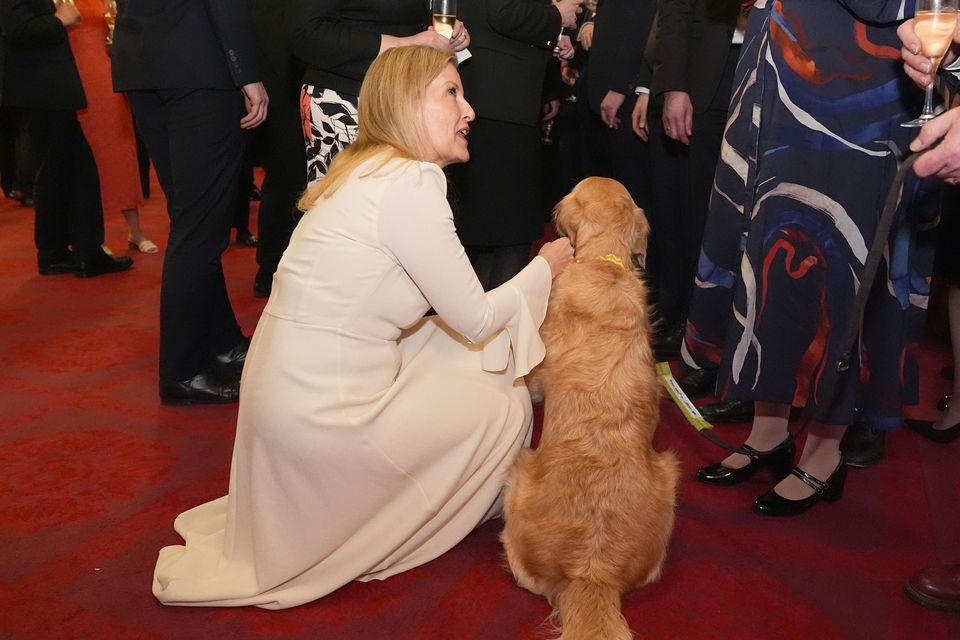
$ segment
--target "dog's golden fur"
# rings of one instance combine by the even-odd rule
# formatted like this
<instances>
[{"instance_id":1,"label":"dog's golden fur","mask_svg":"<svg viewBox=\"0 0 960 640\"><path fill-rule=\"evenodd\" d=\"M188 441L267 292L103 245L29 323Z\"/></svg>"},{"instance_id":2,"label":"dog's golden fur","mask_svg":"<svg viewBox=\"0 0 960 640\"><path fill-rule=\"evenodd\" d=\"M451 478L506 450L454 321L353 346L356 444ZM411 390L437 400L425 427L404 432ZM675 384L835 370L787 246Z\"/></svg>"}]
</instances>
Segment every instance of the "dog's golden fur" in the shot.
<instances>
[{"instance_id":1,"label":"dog's golden fur","mask_svg":"<svg viewBox=\"0 0 960 640\"><path fill-rule=\"evenodd\" d=\"M541 386L545 399L543 434L537 451L523 451L513 469L504 502L505 527L501 535L509 565L520 586L547 598L559 616L564 640L628 640L633 636L619 608L622 593L658 579L673 526L679 465L673 453L657 453L651 444L659 418L660 389L649 344L650 332L644 285L631 266L631 254L645 254L649 224L620 182L602 178L587 178L557 205L554 216L558 233L568 236L576 248L576 260L555 280L541 334L546 344L546 358L534 374L533 386Z\"/></svg>"}]
</instances>

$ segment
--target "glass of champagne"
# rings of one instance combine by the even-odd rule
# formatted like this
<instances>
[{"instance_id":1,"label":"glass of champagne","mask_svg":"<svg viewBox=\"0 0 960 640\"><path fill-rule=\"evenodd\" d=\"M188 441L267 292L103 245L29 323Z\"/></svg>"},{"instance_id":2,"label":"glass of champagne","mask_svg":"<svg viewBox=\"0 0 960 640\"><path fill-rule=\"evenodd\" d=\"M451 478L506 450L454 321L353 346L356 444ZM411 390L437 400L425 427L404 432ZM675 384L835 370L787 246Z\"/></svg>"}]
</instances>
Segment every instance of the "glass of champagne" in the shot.
<instances>
[{"instance_id":1,"label":"glass of champagne","mask_svg":"<svg viewBox=\"0 0 960 640\"><path fill-rule=\"evenodd\" d=\"M108 28L112 31L114 29L115 25L117 10L116 0L105 0L104 11L104 18Z\"/></svg>"},{"instance_id":2,"label":"glass of champagne","mask_svg":"<svg viewBox=\"0 0 960 640\"><path fill-rule=\"evenodd\" d=\"M107 28L107 34L105 38L105 43L108 48L108 55L109 53L109 49L112 45L114 35L117 9L116 0L105 0L104 14L104 18Z\"/></svg>"},{"instance_id":3,"label":"glass of champagne","mask_svg":"<svg viewBox=\"0 0 960 640\"><path fill-rule=\"evenodd\" d=\"M952 42L958 19L958 0L916 0L915 22L914 30L921 43L921 53L930 59L932 70L936 70ZM916 119L901 124L906 127L918 127L935 118L933 104L934 82L926 88L924 108Z\"/></svg>"},{"instance_id":4,"label":"glass of champagne","mask_svg":"<svg viewBox=\"0 0 960 640\"><path fill-rule=\"evenodd\" d=\"M457 18L457 0L430 0L430 4L433 18L433 26L436 32L448 38L451 37Z\"/></svg>"}]
</instances>

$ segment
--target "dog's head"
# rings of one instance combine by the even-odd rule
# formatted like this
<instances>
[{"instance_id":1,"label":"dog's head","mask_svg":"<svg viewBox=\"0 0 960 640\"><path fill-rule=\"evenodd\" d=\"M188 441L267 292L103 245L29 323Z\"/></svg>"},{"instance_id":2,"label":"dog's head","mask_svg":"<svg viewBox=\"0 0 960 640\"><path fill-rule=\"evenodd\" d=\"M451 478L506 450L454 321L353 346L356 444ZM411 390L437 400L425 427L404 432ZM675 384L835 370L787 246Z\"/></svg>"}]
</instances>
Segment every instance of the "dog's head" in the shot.
<instances>
[{"instance_id":1,"label":"dog's head","mask_svg":"<svg viewBox=\"0 0 960 640\"><path fill-rule=\"evenodd\" d=\"M642 259L646 257L649 225L642 209L637 206L624 186L616 180L598 177L589 177L577 184L572 191L559 202L554 210L554 220L557 234L568 237L575 247L601 237L614 238L628 247L631 252Z\"/></svg>"}]
</instances>

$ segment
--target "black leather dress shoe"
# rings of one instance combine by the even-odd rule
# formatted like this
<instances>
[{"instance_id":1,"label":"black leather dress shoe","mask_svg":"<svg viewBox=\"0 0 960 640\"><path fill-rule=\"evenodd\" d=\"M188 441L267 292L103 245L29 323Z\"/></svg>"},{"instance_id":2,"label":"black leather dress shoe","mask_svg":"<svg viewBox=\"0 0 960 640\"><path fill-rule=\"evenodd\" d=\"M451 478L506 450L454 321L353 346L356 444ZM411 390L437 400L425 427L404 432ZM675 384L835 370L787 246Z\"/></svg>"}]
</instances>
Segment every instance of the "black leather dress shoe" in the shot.
<instances>
[{"instance_id":1,"label":"black leather dress shoe","mask_svg":"<svg viewBox=\"0 0 960 640\"><path fill-rule=\"evenodd\" d=\"M238 231L236 235L236 242L242 246L251 247L258 247L258 238L248 230Z\"/></svg>"},{"instance_id":2,"label":"black leather dress shoe","mask_svg":"<svg viewBox=\"0 0 960 640\"><path fill-rule=\"evenodd\" d=\"M839 465L824 482L820 480L795 466L790 472L814 490L813 494L806 498L799 500L789 500L776 493L775 489L771 489L756 500L752 507L754 512L761 515L780 516L802 514L819 501L834 502L842 498L843 488L847 472L847 467L841 453Z\"/></svg>"},{"instance_id":3,"label":"black leather dress shoe","mask_svg":"<svg viewBox=\"0 0 960 640\"><path fill-rule=\"evenodd\" d=\"M111 273L121 272L129 269L133 264L132 258L124 256L116 257L108 255L100 249L90 259L77 261L76 271L76 275L81 278L89 278Z\"/></svg>"},{"instance_id":4,"label":"black leather dress shoe","mask_svg":"<svg viewBox=\"0 0 960 640\"><path fill-rule=\"evenodd\" d=\"M944 444L949 443L960 437L960 422L946 429L938 430L933 428L934 421L915 420L909 419L904 421L908 428L935 442Z\"/></svg>"},{"instance_id":5,"label":"black leather dress shoe","mask_svg":"<svg viewBox=\"0 0 960 640\"><path fill-rule=\"evenodd\" d=\"M264 271L262 267L258 271L254 278L253 289L253 294L255 298L269 298L272 288L273 274L268 271Z\"/></svg>"},{"instance_id":6,"label":"black leather dress shoe","mask_svg":"<svg viewBox=\"0 0 960 640\"><path fill-rule=\"evenodd\" d=\"M218 372L227 374L229 376L239 376L244 365L251 339L247 337L243 337L239 343L229 350L215 357L215 367Z\"/></svg>"},{"instance_id":7,"label":"black leather dress shoe","mask_svg":"<svg viewBox=\"0 0 960 640\"><path fill-rule=\"evenodd\" d=\"M796 445L790 435L780 446L786 445L785 447L771 454L763 455L761 451L756 455L750 455L750 462L743 467L736 469L730 468L718 463L699 469L696 474L696 479L702 483L727 486L740 483L750 478L761 468L769 468L773 477L779 481L790 473L796 452ZM741 445L745 449L757 451L748 445Z\"/></svg>"},{"instance_id":8,"label":"black leather dress shoe","mask_svg":"<svg viewBox=\"0 0 960 640\"><path fill-rule=\"evenodd\" d=\"M18 189L11 189L6 194L8 198L18 201L22 206L33 207L34 203L33 197L25 192Z\"/></svg>"},{"instance_id":9,"label":"black leather dress shoe","mask_svg":"<svg viewBox=\"0 0 960 640\"><path fill-rule=\"evenodd\" d=\"M77 267L71 257L64 259L57 259L45 261L38 261L38 270L40 275L56 275L76 272Z\"/></svg>"},{"instance_id":10,"label":"black leather dress shoe","mask_svg":"<svg viewBox=\"0 0 960 640\"><path fill-rule=\"evenodd\" d=\"M653 349L654 355L657 361L664 362L678 359L680 355L680 349L683 343L684 331L683 325L669 328L655 334L653 340Z\"/></svg>"},{"instance_id":11,"label":"black leather dress shoe","mask_svg":"<svg viewBox=\"0 0 960 640\"><path fill-rule=\"evenodd\" d=\"M716 387L717 375L717 369L709 368L711 369L695 369L690 371L677 382L680 387L689 398L698 398L713 393Z\"/></svg>"},{"instance_id":12,"label":"black leather dress shoe","mask_svg":"<svg viewBox=\"0 0 960 640\"><path fill-rule=\"evenodd\" d=\"M753 401L745 401L735 400L733 401L728 401L706 404L698 408L701 415L708 421L714 423L742 423L752 421L754 416L754 405Z\"/></svg>"},{"instance_id":13,"label":"black leather dress shoe","mask_svg":"<svg viewBox=\"0 0 960 640\"><path fill-rule=\"evenodd\" d=\"M162 404L170 405L211 404L231 403L239 400L239 376L226 376L210 370L206 370L185 381L171 381L161 379L159 383L159 393Z\"/></svg>"},{"instance_id":14,"label":"black leather dress shoe","mask_svg":"<svg viewBox=\"0 0 960 640\"><path fill-rule=\"evenodd\" d=\"M881 461L885 456L885 431L874 429L861 422L854 422L846 431L840 445L840 449L848 466L863 468L871 466Z\"/></svg>"}]
</instances>

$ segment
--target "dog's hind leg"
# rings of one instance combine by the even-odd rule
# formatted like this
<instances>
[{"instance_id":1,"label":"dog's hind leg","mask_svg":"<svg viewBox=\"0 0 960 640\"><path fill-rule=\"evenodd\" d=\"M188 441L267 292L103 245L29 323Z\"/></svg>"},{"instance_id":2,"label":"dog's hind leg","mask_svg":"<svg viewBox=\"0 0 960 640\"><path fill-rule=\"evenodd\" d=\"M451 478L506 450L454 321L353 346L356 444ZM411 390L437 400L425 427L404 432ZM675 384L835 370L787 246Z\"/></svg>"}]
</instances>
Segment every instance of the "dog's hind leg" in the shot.
<instances>
[{"instance_id":1,"label":"dog's hind leg","mask_svg":"<svg viewBox=\"0 0 960 640\"><path fill-rule=\"evenodd\" d=\"M531 592L538 595L545 595L543 587L537 579L527 570L520 557L516 552L508 534L508 528L501 535L501 539L505 552L507 562L512 573L518 585Z\"/></svg>"}]
</instances>

